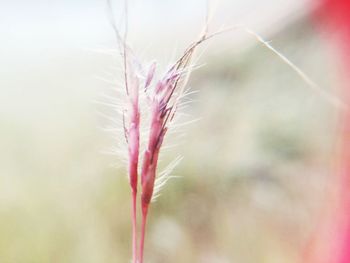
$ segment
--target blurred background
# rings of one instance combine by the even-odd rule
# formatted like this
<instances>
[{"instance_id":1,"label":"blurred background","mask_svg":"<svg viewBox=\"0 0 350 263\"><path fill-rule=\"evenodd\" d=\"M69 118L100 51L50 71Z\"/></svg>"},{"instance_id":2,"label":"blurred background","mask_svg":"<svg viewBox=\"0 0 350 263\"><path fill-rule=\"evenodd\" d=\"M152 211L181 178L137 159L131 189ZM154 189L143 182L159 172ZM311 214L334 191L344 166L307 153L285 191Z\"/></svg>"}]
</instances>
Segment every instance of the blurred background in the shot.
<instances>
[{"instance_id":1,"label":"blurred background","mask_svg":"<svg viewBox=\"0 0 350 263\"><path fill-rule=\"evenodd\" d=\"M151 209L145 251L146 262L155 263L189 262L210 263L281 263L298 262L323 207L327 205L325 189L333 168L336 136L337 109L312 89L273 53L241 29L213 38L200 49L199 67L192 75L189 85L196 92L189 97L195 101L184 112L197 121L182 128L185 136L180 140L167 138L177 146L161 154L164 165L180 154L185 158L173 173L180 178L170 180ZM130 192L125 166L117 156L103 154L124 139L106 133L100 129L109 123L98 112L104 112L113 118L113 112L94 102L110 89L117 88L114 75L120 74L116 40L108 20L105 1L90 0L12 1L0 0L0 263L94 263L131 262ZM220 0L212 3L213 17L209 29L212 33L224 26L244 24L259 33L329 93L336 94L336 70L332 48L310 18L314 8L309 2L300 0ZM206 4L205 0L147 1L129 1L129 42L141 60L146 61L156 59L164 67L173 60L197 37L205 22ZM113 4L116 22L123 21L123 1L115 0Z\"/></svg>"}]
</instances>

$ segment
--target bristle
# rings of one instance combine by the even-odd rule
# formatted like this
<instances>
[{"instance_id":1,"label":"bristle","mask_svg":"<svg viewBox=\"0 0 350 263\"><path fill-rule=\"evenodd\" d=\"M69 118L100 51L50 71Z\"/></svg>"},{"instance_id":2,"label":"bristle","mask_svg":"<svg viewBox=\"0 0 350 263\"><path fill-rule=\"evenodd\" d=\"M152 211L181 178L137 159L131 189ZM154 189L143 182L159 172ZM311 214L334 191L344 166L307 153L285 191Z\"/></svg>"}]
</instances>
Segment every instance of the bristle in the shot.
<instances>
[{"instance_id":1,"label":"bristle","mask_svg":"<svg viewBox=\"0 0 350 263\"><path fill-rule=\"evenodd\" d=\"M153 202L156 201L157 197L159 196L160 192L165 185L171 178L175 178L175 176L171 176L171 174L176 166L180 163L183 158L179 156L170 163L166 167L162 172L160 172L155 181L154 185L154 189L153 196L151 201Z\"/></svg>"}]
</instances>

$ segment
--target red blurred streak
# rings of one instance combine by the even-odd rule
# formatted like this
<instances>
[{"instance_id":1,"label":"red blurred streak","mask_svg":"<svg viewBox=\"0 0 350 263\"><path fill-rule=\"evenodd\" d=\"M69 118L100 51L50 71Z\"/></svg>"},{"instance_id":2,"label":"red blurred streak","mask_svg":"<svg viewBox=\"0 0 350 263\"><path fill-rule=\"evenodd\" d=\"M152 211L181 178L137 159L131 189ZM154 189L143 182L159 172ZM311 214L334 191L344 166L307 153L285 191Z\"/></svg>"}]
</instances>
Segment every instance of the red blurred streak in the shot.
<instances>
[{"instance_id":1,"label":"red blurred streak","mask_svg":"<svg viewBox=\"0 0 350 263\"><path fill-rule=\"evenodd\" d=\"M313 236L312 240L307 248L305 259L305 263L350 263L350 114L349 109L340 112L339 139L339 147L337 151L337 169L332 179L328 182L332 184L327 200L331 206L320 221ZM322 28L326 30L330 40L335 42L340 60L340 65L342 76L341 89L340 96L347 105L350 105L350 0L321 0L320 6L315 16L317 22Z\"/></svg>"}]
</instances>

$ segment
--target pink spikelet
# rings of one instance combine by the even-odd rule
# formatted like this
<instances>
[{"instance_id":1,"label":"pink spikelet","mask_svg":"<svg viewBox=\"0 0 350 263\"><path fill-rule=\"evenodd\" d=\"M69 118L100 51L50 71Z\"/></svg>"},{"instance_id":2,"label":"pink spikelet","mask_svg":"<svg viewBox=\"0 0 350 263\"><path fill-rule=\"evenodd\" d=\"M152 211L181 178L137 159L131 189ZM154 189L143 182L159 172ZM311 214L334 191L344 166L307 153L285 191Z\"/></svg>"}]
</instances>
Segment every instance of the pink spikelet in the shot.
<instances>
[{"instance_id":1,"label":"pink spikelet","mask_svg":"<svg viewBox=\"0 0 350 263\"><path fill-rule=\"evenodd\" d=\"M149 207L151 202L154 190L159 153L165 136L172 120L176 112L178 102L182 95L184 83L180 83L185 81L187 75L190 71L187 67L195 46L193 48L189 48L177 63L176 63L166 72L165 76L156 83L152 90L146 90L150 104L151 118L150 129L147 147L144 153L141 175L141 181L142 191L141 198L142 218L140 252L139 258L141 263L143 263L143 257L145 233L146 224Z\"/></svg>"},{"instance_id":2,"label":"pink spikelet","mask_svg":"<svg viewBox=\"0 0 350 263\"><path fill-rule=\"evenodd\" d=\"M128 109L126 112L129 120L127 124L124 118L124 127L125 135L128 145L129 162L128 166L129 180L132 191L132 224L133 262L137 262L137 212L136 214L137 206L137 196L138 174L138 170L140 135L140 123L139 100L139 80L134 71L133 70L133 66L129 62L131 61L126 61L126 66L129 65L128 67L125 67L126 77L125 81L128 100Z\"/></svg>"}]
</instances>

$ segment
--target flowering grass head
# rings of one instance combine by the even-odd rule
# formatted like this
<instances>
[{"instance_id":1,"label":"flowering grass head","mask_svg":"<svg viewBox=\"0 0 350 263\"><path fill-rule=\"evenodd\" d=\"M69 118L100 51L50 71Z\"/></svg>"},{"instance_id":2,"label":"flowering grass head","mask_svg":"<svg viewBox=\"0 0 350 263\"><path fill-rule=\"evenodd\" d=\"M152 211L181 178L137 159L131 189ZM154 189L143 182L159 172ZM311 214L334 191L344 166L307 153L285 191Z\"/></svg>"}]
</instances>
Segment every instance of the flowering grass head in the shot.
<instances>
[{"instance_id":1,"label":"flowering grass head","mask_svg":"<svg viewBox=\"0 0 350 263\"><path fill-rule=\"evenodd\" d=\"M122 38L113 20L112 23L117 38L123 63L124 93L125 100L123 103L124 107L122 111L123 126L128 158L128 174L132 195L132 225L133 263L143 263L143 256L146 226L148 211L151 202L170 177L169 174L180 160L180 158L169 164L165 171L158 176L158 163L160 154L164 139L173 122L181 101L185 94L185 87L192 69L191 60L196 47L207 38L204 33L199 40L190 45L178 60L169 67L163 75L156 74L157 64L154 62L147 67L140 63L126 42L126 32ZM141 230L141 236L138 241L137 218L137 207L139 180L139 175L141 178L141 194L140 199L142 215ZM146 134L140 127L146 127ZM142 154L142 162L139 161Z\"/></svg>"}]
</instances>

